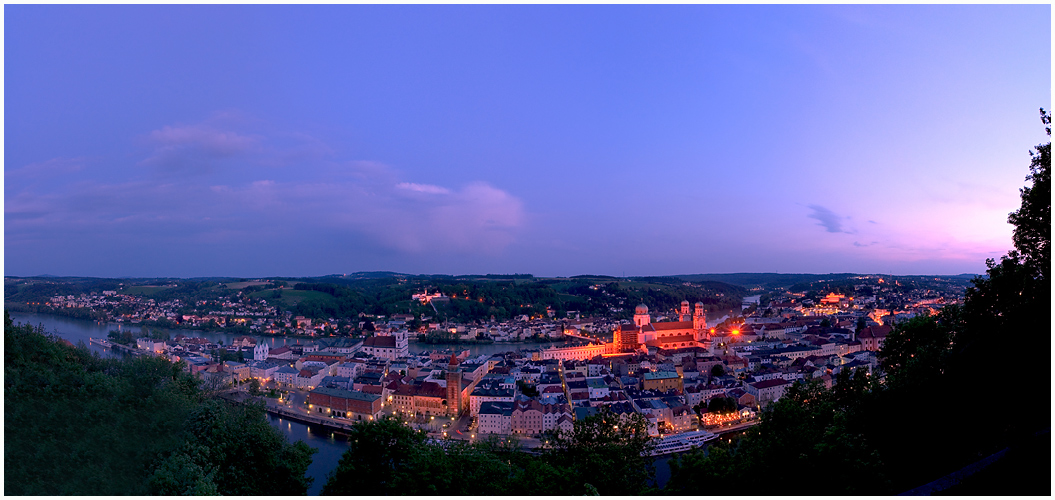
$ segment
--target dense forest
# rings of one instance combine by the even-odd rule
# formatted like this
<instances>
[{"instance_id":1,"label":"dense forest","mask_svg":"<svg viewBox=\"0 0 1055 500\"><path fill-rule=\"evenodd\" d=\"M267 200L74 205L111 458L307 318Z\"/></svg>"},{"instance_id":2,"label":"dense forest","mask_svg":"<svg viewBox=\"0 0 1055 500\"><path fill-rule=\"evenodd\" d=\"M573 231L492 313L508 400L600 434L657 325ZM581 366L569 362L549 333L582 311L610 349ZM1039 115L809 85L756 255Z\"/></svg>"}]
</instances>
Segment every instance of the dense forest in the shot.
<instances>
[{"instance_id":1,"label":"dense forest","mask_svg":"<svg viewBox=\"0 0 1055 500\"><path fill-rule=\"evenodd\" d=\"M311 480L304 475L315 451L300 442L292 446L269 424L261 406L233 406L214 399L178 365L161 358L102 359L83 346L75 346L28 325L13 325L5 310L5 409L5 456L4 495L135 495L158 494L292 495L305 494Z\"/></svg>"},{"instance_id":2,"label":"dense forest","mask_svg":"<svg viewBox=\"0 0 1055 500\"><path fill-rule=\"evenodd\" d=\"M456 441L429 442L422 432L413 430L394 419L357 424L349 439L350 446L323 486L323 495L432 495L455 496L512 495L627 495L659 493L654 484L655 472L652 458L648 456L653 443L647 435L647 421L640 415L622 416L603 410L596 415L576 421L572 433L555 432L547 438L547 446L539 453L526 453L513 442L496 438L475 443Z\"/></svg>"}]
</instances>

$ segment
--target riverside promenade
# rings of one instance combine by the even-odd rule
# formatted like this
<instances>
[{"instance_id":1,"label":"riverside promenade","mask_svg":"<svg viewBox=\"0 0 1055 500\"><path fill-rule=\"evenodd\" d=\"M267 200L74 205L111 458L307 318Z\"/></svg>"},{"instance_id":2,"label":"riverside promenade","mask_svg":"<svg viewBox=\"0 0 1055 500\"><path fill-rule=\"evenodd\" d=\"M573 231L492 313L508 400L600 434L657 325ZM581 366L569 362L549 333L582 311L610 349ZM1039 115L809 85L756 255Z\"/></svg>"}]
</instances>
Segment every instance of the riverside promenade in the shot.
<instances>
[{"instance_id":1,"label":"riverside promenade","mask_svg":"<svg viewBox=\"0 0 1055 500\"><path fill-rule=\"evenodd\" d=\"M239 404L245 404L252 400L264 403L264 408L267 413L280 417L306 424L321 426L329 430L349 434L354 424L347 420L312 415L289 408L281 406L274 402L263 398L249 396L245 393L240 391L230 391L218 396L227 401Z\"/></svg>"}]
</instances>

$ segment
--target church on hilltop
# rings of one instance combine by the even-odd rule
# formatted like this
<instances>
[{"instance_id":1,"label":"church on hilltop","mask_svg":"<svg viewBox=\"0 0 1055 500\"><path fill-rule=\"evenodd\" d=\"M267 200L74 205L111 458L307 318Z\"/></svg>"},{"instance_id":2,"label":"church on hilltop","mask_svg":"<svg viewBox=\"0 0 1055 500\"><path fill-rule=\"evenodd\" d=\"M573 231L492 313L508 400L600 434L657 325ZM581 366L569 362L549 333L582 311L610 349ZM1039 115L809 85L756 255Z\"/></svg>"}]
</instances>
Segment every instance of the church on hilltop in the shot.
<instances>
[{"instance_id":1,"label":"church on hilltop","mask_svg":"<svg viewBox=\"0 0 1055 500\"><path fill-rule=\"evenodd\" d=\"M646 304L640 304L635 308L634 323L621 325L614 333L613 346L615 352L631 352L653 346L664 349L677 349L687 347L706 347L710 340L710 336L707 330L706 317L703 303L697 301L694 312L690 315L690 303L686 300L681 303L679 321L653 323Z\"/></svg>"}]
</instances>

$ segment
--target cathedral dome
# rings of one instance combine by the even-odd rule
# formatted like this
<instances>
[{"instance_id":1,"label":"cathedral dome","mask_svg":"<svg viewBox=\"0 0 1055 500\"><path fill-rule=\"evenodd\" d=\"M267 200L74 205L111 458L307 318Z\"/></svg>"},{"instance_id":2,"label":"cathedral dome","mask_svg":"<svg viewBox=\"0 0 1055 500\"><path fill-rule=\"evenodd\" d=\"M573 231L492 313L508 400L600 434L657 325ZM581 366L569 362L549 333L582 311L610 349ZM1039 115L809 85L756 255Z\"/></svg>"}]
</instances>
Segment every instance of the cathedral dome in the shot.
<instances>
[{"instance_id":1,"label":"cathedral dome","mask_svg":"<svg viewBox=\"0 0 1055 500\"><path fill-rule=\"evenodd\" d=\"M644 304L643 303L638 305L635 309L635 314L648 314L648 307Z\"/></svg>"}]
</instances>

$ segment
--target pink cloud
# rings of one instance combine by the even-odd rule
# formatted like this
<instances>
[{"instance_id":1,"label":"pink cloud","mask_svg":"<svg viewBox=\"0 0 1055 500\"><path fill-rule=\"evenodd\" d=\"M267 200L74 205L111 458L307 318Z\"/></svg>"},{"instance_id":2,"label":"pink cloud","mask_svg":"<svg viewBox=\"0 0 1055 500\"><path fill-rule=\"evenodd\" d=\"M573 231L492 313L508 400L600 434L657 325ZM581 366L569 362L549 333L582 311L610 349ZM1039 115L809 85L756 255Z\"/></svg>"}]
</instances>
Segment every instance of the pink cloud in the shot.
<instances>
[{"instance_id":1,"label":"pink cloud","mask_svg":"<svg viewBox=\"0 0 1055 500\"><path fill-rule=\"evenodd\" d=\"M431 194L449 194L451 190L439 186L404 182L402 182L396 185L396 188L415 192Z\"/></svg>"},{"instance_id":2,"label":"pink cloud","mask_svg":"<svg viewBox=\"0 0 1055 500\"><path fill-rule=\"evenodd\" d=\"M259 138L230 131L219 130L210 126L201 124L188 126L165 126L148 134L147 140L154 148L150 156L141 162L140 165L157 166L172 168L180 168L195 165L200 169L203 163L216 159L229 157L249 151L258 144Z\"/></svg>"},{"instance_id":3,"label":"pink cloud","mask_svg":"<svg viewBox=\"0 0 1055 500\"><path fill-rule=\"evenodd\" d=\"M85 158L54 158L41 162L34 163L15 169L5 170L5 177L9 179L32 179L52 177L58 175L69 174L82 170L85 162Z\"/></svg>"}]
</instances>

